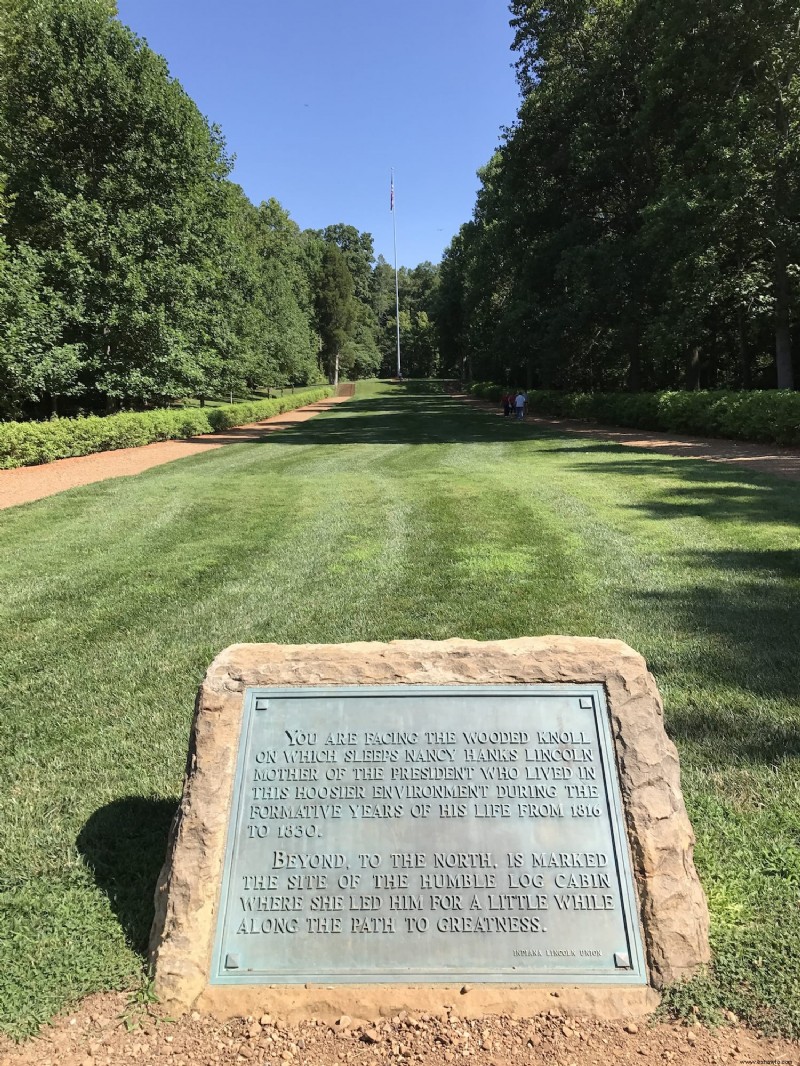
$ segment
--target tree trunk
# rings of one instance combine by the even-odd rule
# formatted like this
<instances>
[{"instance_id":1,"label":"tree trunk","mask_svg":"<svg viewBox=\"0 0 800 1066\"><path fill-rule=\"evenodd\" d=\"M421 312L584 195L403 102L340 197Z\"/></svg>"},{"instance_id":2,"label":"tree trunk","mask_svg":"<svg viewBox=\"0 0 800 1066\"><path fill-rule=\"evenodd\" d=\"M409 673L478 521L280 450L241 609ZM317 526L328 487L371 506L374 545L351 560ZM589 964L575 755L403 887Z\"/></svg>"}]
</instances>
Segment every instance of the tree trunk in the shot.
<instances>
[{"instance_id":1,"label":"tree trunk","mask_svg":"<svg viewBox=\"0 0 800 1066\"><path fill-rule=\"evenodd\" d=\"M737 336L742 388L748 390L752 388L752 375L750 354L747 333L747 318L744 306L739 306L737 314Z\"/></svg>"},{"instance_id":2,"label":"tree trunk","mask_svg":"<svg viewBox=\"0 0 800 1066\"><path fill-rule=\"evenodd\" d=\"M339 378L339 352L337 351L335 356L334 377L333 385L336 387L338 386Z\"/></svg>"},{"instance_id":3,"label":"tree trunk","mask_svg":"<svg viewBox=\"0 0 800 1066\"><path fill-rule=\"evenodd\" d=\"M628 367L627 376L627 389L631 392L637 392L641 390L641 382L642 378L641 369L641 358L638 345L632 352Z\"/></svg>"},{"instance_id":4,"label":"tree trunk","mask_svg":"<svg viewBox=\"0 0 800 1066\"><path fill-rule=\"evenodd\" d=\"M701 349L699 345L695 345L690 352L687 368L687 388L690 390L696 390L700 389L701 381Z\"/></svg>"},{"instance_id":5,"label":"tree trunk","mask_svg":"<svg viewBox=\"0 0 800 1066\"><path fill-rule=\"evenodd\" d=\"M791 342L790 284L788 272L788 260L786 247L782 240L778 240L775 252L775 296L774 315L775 337L775 355L777 382L777 389L793 389L793 376Z\"/></svg>"},{"instance_id":6,"label":"tree trunk","mask_svg":"<svg viewBox=\"0 0 800 1066\"><path fill-rule=\"evenodd\" d=\"M782 95L779 91L776 102L776 125L781 147L777 160L774 188L775 206L775 244L774 277L775 289L774 312L776 376L778 389L793 389L791 341L790 281L788 271L787 225L790 186L783 149L788 147L790 139L790 128L789 117Z\"/></svg>"},{"instance_id":7,"label":"tree trunk","mask_svg":"<svg viewBox=\"0 0 800 1066\"><path fill-rule=\"evenodd\" d=\"M640 317L640 310L631 310L618 335L617 343L628 357L628 362L625 377L625 386L627 391L634 393L641 390L643 374L642 363L642 323Z\"/></svg>"},{"instance_id":8,"label":"tree trunk","mask_svg":"<svg viewBox=\"0 0 800 1066\"><path fill-rule=\"evenodd\" d=\"M206 398L204 394L200 395L199 399L200 407L204 408L206 404Z\"/></svg>"}]
</instances>

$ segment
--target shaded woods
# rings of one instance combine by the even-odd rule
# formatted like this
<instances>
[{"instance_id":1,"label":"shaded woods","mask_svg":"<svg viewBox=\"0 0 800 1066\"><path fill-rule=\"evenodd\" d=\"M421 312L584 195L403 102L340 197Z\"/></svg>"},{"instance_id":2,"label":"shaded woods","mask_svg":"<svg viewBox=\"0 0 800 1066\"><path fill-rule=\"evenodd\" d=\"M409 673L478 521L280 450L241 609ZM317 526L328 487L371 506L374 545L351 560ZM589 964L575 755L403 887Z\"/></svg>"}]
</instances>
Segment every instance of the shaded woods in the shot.
<instances>
[{"instance_id":1,"label":"shaded woods","mask_svg":"<svg viewBox=\"0 0 800 1066\"><path fill-rule=\"evenodd\" d=\"M715 0L557 0L544 6L514 0L511 7L522 101L517 118L483 172L474 215L453 240L443 259L438 316L444 365L478 379L577 390L692 388L792 388L798 369L798 263L800 259L800 26L795 3L721 3Z\"/></svg>"}]
</instances>

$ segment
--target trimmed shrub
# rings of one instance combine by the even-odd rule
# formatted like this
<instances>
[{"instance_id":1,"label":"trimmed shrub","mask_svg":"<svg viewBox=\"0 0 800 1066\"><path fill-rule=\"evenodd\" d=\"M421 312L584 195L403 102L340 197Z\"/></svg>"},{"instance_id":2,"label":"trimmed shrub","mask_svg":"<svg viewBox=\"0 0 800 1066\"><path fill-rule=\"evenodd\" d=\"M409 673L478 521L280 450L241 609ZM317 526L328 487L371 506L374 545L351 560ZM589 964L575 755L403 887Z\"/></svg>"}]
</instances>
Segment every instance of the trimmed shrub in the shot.
<instances>
[{"instance_id":1,"label":"trimmed shrub","mask_svg":"<svg viewBox=\"0 0 800 1066\"><path fill-rule=\"evenodd\" d=\"M207 413L214 431L225 430L271 417L332 395L334 390L330 387L321 387L307 391L300 396L296 394L267 400L244 402L213 409Z\"/></svg>"},{"instance_id":2,"label":"trimmed shrub","mask_svg":"<svg viewBox=\"0 0 800 1066\"><path fill-rule=\"evenodd\" d=\"M48 422L26 423L14 422L0 423L0 470L45 463L56 459L79 456L103 451L142 446L153 442L190 437L259 421L332 395L332 388L320 387L280 398L236 404L218 408L161 409L143 412L127 412L106 417L94 416L71 419L55 419Z\"/></svg>"},{"instance_id":3,"label":"trimmed shrub","mask_svg":"<svg viewBox=\"0 0 800 1066\"><path fill-rule=\"evenodd\" d=\"M499 401L505 390L500 386L490 382L476 382L468 386L469 391L481 398L489 400Z\"/></svg>"},{"instance_id":4,"label":"trimmed shrub","mask_svg":"<svg viewBox=\"0 0 800 1066\"><path fill-rule=\"evenodd\" d=\"M782 390L740 392L726 391L668 391L656 393L567 393L550 390L533 390L528 393L529 411L542 415L596 420L605 424L636 428L661 430L784 445L800 445L800 393ZM469 386L472 393L486 399L499 400L503 389L488 382Z\"/></svg>"}]
</instances>

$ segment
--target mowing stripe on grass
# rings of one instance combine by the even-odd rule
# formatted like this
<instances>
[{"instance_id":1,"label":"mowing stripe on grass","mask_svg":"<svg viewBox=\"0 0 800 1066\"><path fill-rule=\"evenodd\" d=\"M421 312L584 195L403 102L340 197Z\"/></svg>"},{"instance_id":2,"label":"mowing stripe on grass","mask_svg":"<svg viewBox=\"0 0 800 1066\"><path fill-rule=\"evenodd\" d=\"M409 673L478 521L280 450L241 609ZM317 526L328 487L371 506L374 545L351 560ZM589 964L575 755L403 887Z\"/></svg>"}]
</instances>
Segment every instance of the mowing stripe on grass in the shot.
<instances>
[{"instance_id":1,"label":"mowing stripe on grass","mask_svg":"<svg viewBox=\"0 0 800 1066\"><path fill-rule=\"evenodd\" d=\"M647 655L666 699L667 727L681 749L687 802L698 836L698 864L711 904L715 971L677 1004L724 1005L762 1027L800 1035L800 979L798 885L800 826L800 677L797 672L800 487L769 477L544 431L471 410L423 383L372 384L345 405L261 442L222 449L125 479L93 485L0 514L0 701L0 772L0 907L0 1010L5 1028L18 1035L86 991L136 982L152 912L152 889L180 788L195 689L217 651L236 641L321 642L460 636L486 639L552 632L620 637Z\"/></svg>"}]
</instances>

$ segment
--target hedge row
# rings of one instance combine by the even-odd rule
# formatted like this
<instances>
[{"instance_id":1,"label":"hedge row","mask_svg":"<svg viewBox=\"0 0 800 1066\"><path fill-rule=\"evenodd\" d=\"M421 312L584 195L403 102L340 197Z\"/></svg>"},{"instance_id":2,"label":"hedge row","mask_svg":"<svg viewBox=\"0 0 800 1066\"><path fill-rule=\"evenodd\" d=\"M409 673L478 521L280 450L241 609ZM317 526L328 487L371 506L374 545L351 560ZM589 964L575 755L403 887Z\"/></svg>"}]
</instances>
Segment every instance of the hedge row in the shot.
<instances>
[{"instance_id":1,"label":"hedge row","mask_svg":"<svg viewBox=\"0 0 800 1066\"><path fill-rule=\"evenodd\" d=\"M729 438L785 445L800 445L800 393L782 390L740 392L728 391L669 391L653 393L569 393L533 389L528 394L529 410L533 413L550 416L592 419L611 425L689 433L703 436ZM504 389L492 383L475 383L469 388L472 393L483 398L499 401Z\"/></svg>"},{"instance_id":2,"label":"hedge row","mask_svg":"<svg viewBox=\"0 0 800 1066\"><path fill-rule=\"evenodd\" d=\"M302 391L280 398L240 403L217 408L160 409L151 411L122 413L105 417L93 416L36 423L9 422L0 424L0 469L47 463L55 459L85 455L102 451L141 446L154 442L187 437L224 430L265 419L332 395L333 388L321 387Z\"/></svg>"}]
</instances>

